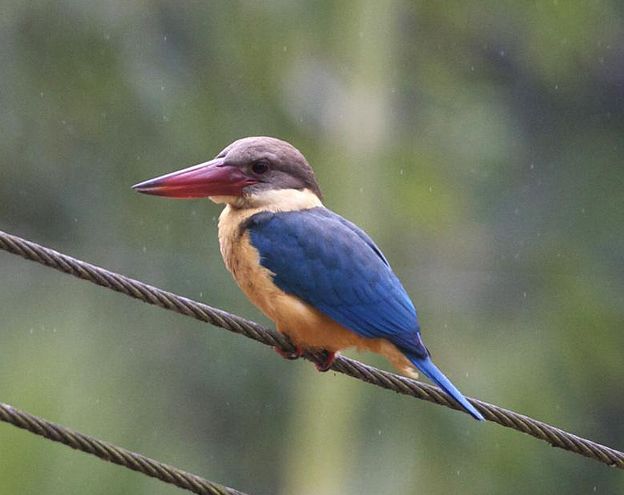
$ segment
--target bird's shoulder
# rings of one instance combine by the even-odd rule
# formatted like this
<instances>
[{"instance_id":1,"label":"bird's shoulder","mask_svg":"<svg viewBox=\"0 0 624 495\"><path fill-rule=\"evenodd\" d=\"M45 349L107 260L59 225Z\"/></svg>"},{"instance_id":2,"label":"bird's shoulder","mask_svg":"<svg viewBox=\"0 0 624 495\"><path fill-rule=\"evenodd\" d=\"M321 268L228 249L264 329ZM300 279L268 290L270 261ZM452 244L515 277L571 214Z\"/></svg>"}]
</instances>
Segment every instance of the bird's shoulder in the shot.
<instances>
[{"instance_id":1,"label":"bird's shoulder","mask_svg":"<svg viewBox=\"0 0 624 495\"><path fill-rule=\"evenodd\" d=\"M282 246L286 243L308 250L313 250L318 255L324 251L332 252L332 256L338 253L348 255L356 252L367 258L375 258L389 269L389 263L381 251L368 234L356 225L334 212L324 207L317 207L308 209L278 212L264 211L256 213L240 224L241 233L249 230L256 243L265 244L277 244Z\"/></svg>"}]
</instances>

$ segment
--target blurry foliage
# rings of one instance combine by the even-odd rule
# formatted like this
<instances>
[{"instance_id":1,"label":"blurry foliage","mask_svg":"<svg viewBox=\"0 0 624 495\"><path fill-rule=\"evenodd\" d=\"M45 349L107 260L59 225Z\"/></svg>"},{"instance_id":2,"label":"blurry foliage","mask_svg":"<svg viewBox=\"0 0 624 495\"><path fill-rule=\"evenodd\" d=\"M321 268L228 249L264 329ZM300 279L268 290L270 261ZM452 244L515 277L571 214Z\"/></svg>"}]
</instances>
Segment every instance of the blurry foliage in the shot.
<instances>
[{"instance_id":1,"label":"blurry foliage","mask_svg":"<svg viewBox=\"0 0 624 495\"><path fill-rule=\"evenodd\" d=\"M137 196L128 187L143 179L208 159L237 137L262 134L280 136L301 148L317 171L328 205L361 225L377 239L419 307L425 338L440 365L464 392L528 414L621 449L624 445L622 365L624 306L624 221L622 147L624 132L624 19L621 1L481 2L317 2L11 1L0 2L0 212L3 228L110 268L267 323L241 295L222 266L215 237L218 208L206 201L176 202ZM318 374L309 363L286 362L256 344L68 278L3 254L0 261L3 330L0 334L0 400L251 493L620 493L624 488L621 473L493 425L479 425L460 414L390 394L340 377ZM0 425L0 493L173 493L177 490ZM388 366L375 356L362 356L371 363Z\"/></svg>"}]
</instances>

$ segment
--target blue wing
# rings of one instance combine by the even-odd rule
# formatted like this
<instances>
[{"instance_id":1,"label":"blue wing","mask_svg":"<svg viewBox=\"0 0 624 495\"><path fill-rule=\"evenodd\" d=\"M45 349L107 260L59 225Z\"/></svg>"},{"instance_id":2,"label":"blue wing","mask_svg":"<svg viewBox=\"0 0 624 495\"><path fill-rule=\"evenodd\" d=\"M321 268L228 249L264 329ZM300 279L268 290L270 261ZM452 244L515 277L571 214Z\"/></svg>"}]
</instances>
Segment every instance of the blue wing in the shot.
<instances>
[{"instance_id":1,"label":"blue wing","mask_svg":"<svg viewBox=\"0 0 624 495\"><path fill-rule=\"evenodd\" d=\"M298 297L346 327L360 335L371 338L386 338L405 351L422 355L428 354L420 339L417 313L409 297L383 255L366 233L340 216L324 208L314 208L309 210L273 213L264 211L253 216L246 223L252 245L259 251L261 264L275 274L273 281L281 290Z\"/></svg>"},{"instance_id":2,"label":"blue wing","mask_svg":"<svg viewBox=\"0 0 624 495\"><path fill-rule=\"evenodd\" d=\"M252 216L246 223L251 242L259 252L261 264L274 274L273 281L281 290L298 297L349 329L364 337L388 339L400 348L414 365L449 394L473 417L479 420L485 419L433 363L420 337L417 313L411 301L380 250L362 230L338 215L324 208L314 208L307 210L275 213L263 212Z\"/></svg>"}]
</instances>

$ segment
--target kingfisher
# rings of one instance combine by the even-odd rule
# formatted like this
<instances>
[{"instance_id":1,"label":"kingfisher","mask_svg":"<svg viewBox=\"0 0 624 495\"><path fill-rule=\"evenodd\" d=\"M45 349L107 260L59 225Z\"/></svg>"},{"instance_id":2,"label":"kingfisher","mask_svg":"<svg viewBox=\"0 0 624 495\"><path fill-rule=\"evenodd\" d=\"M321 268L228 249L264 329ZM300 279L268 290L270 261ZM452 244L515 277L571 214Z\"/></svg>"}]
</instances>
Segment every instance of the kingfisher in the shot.
<instances>
[{"instance_id":1,"label":"kingfisher","mask_svg":"<svg viewBox=\"0 0 624 495\"><path fill-rule=\"evenodd\" d=\"M296 352L282 355L289 358L300 357L304 349L324 350L326 358L316 366L322 371L329 369L338 351L353 347L383 355L403 374L415 377L418 370L440 387L474 418L483 421L483 417L431 360L430 352L422 341L416 308L383 253L362 229L324 206L321 192L313 170L301 152L289 143L273 137L247 137L234 142L221 151L213 160L136 184L132 188L142 193L173 198L206 198L225 206L219 217L218 232L220 250L226 266L243 292L294 344Z\"/></svg>"}]
</instances>

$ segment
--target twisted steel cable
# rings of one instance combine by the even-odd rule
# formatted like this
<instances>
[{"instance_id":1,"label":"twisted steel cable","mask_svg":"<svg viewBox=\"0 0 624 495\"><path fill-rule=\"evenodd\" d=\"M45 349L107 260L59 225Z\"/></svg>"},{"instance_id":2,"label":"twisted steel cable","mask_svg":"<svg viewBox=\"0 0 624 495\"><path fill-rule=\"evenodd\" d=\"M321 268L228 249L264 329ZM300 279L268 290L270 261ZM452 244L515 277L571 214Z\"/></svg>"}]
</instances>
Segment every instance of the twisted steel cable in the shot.
<instances>
[{"instance_id":1,"label":"twisted steel cable","mask_svg":"<svg viewBox=\"0 0 624 495\"><path fill-rule=\"evenodd\" d=\"M160 289L76 259L18 237L0 231L0 248L9 252L140 300L214 325L245 336L267 345L277 347L286 352L294 352L294 348L287 338L256 323L224 311ZM553 446L587 457L620 469L624 469L624 453L570 433L548 424L486 402L468 398L470 402L482 413L487 420L532 436L549 443ZM455 409L460 408L439 388L369 366L343 356L338 356L330 369L386 389ZM303 357L315 363L323 364L324 352L304 352Z\"/></svg>"},{"instance_id":2,"label":"twisted steel cable","mask_svg":"<svg viewBox=\"0 0 624 495\"><path fill-rule=\"evenodd\" d=\"M111 462L190 491L200 495L246 495L239 491L207 480L169 465L163 463L72 430L19 410L7 404L0 403L0 420L31 432L56 442L62 443L70 447L95 456L101 459Z\"/></svg>"}]
</instances>

